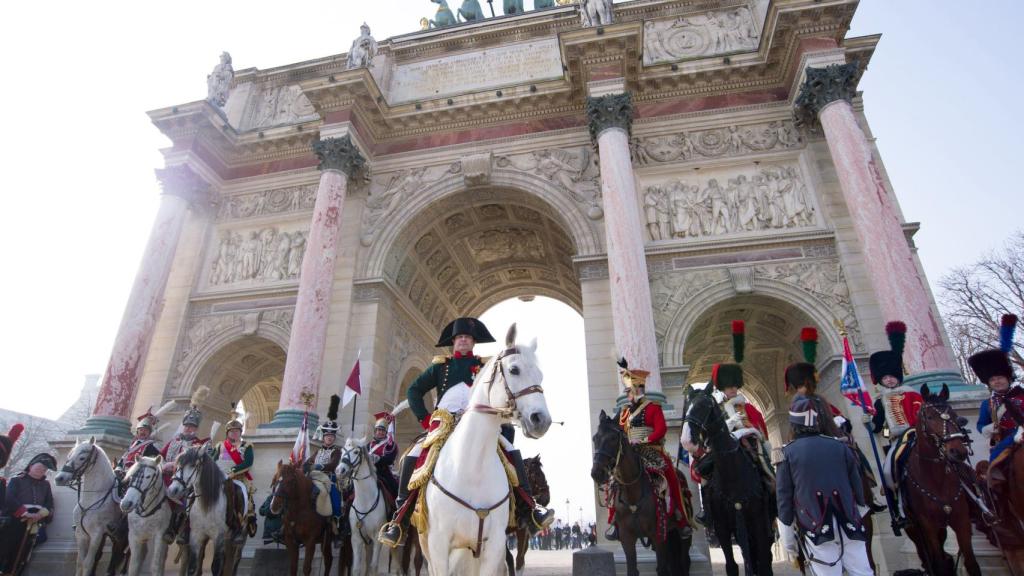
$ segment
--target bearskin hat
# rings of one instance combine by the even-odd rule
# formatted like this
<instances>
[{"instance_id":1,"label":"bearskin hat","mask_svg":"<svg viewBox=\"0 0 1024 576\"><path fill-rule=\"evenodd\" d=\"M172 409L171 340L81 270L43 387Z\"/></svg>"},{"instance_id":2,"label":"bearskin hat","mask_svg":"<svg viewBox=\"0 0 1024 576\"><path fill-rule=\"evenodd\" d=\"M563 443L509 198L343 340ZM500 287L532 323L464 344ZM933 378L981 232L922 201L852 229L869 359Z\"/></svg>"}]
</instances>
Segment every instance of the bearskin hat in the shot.
<instances>
[{"instance_id":1,"label":"bearskin hat","mask_svg":"<svg viewBox=\"0 0 1024 576\"><path fill-rule=\"evenodd\" d=\"M741 364L744 358L745 346L745 325L743 320L735 320L731 322L733 357L735 363L722 363L713 365L711 380L716 389L721 391L730 387L742 388L743 384L743 370Z\"/></svg>"},{"instance_id":2,"label":"bearskin hat","mask_svg":"<svg viewBox=\"0 0 1024 576\"><path fill-rule=\"evenodd\" d=\"M992 376L1003 376L1012 382L1015 377L1009 354L1012 350L1015 330L1018 319L1016 315L1007 314L1002 317L1000 325L1000 348L984 350L973 355L968 358L968 363L981 382L987 385Z\"/></svg>"},{"instance_id":3,"label":"bearskin hat","mask_svg":"<svg viewBox=\"0 0 1024 576\"><path fill-rule=\"evenodd\" d=\"M815 364L817 355L818 333L815 327L804 327L801 331L800 337L804 359L804 362L797 362L790 365L785 369L784 377L786 390L795 389L801 386L807 386L812 393L816 388L818 377Z\"/></svg>"},{"instance_id":4,"label":"bearskin hat","mask_svg":"<svg viewBox=\"0 0 1024 576\"><path fill-rule=\"evenodd\" d=\"M338 421L338 412L341 398L335 394L330 396L330 402L327 414L326 420L320 423L318 430L318 434L322 437L327 434L332 434L336 435L340 427Z\"/></svg>"},{"instance_id":5,"label":"bearskin hat","mask_svg":"<svg viewBox=\"0 0 1024 576\"><path fill-rule=\"evenodd\" d=\"M904 375L903 362L903 354L905 343L907 327L903 322L895 321L886 324L885 328L890 345L890 350L872 353L869 359L870 372L873 383L879 384L883 376L894 376L902 384Z\"/></svg>"},{"instance_id":6,"label":"bearskin hat","mask_svg":"<svg viewBox=\"0 0 1024 576\"><path fill-rule=\"evenodd\" d=\"M24 430L24 426L19 423L15 423L5 435L0 435L0 468L6 467L11 454L13 446Z\"/></svg>"}]
</instances>

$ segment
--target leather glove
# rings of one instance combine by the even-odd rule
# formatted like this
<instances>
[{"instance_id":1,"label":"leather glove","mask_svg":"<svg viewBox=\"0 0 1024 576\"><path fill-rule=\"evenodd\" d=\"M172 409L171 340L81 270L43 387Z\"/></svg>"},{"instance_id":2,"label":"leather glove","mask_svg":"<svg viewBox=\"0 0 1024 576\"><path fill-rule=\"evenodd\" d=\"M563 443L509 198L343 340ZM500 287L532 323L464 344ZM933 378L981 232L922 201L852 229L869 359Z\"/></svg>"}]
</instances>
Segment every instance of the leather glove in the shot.
<instances>
[{"instance_id":1,"label":"leather glove","mask_svg":"<svg viewBox=\"0 0 1024 576\"><path fill-rule=\"evenodd\" d=\"M986 439L990 439L994 432L994 424L990 423L981 429L981 433Z\"/></svg>"}]
</instances>

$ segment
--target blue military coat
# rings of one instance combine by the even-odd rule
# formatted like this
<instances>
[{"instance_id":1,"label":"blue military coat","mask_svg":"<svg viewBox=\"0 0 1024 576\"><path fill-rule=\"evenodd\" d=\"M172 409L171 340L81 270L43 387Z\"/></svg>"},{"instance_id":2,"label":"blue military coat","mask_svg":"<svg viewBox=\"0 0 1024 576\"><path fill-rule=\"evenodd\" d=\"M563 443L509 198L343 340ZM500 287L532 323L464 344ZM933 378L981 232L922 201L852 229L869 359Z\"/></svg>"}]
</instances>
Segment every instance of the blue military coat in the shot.
<instances>
[{"instance_id":1,"label":"blue military coat","mask_svg":"<svg viewBox=\"0 0 1024 576\"><path fill-rule=\"evenodd\" d=\"M784 460L778 465L777 478L778 519L786 525L796 522L801 532L817 545L834 539L833 518L849 539L865 541L866 535L857 506L865 503L857 457L848 446L835 438L822 435L806 435L797 438L782 448Z\"/></svg>"}]
</instances>

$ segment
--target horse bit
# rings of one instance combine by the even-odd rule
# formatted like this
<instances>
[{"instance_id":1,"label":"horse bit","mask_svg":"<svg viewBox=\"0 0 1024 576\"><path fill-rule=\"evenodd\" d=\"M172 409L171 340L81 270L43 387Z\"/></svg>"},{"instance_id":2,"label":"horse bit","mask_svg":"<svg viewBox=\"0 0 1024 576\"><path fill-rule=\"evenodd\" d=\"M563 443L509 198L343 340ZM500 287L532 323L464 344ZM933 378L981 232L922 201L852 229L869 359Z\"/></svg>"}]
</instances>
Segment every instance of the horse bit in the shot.
<instances>
[{"instance_id":1,"label":"horse bit","mask_svg":"<svg viewBox=\"0 0 1024 576\"><path fill-rule=\"evenodd\" d=\"M151 516L161 509L167 498L165 493L159 500L154 507L147 511L145 501L147 493L159 482L162 482L162 476L156 467L148 466L142 466L145 468L155 470L156 473L145 487L142 486L143 482L143 476L139 473L133 475L128 485L129 488L136 488L142 496L142 500L137 513L140 517L145 518Z\"/></svg>"},{"instance_id":2,"label":"horse bit","mask_svg":"<svg viewBox=\"0 0 1024 576\"><path fill-rule=\"evenodd\" d=\"M508 384L508 380L502 360L509 356L519 354L518 348L513 346L504 350L496 358L489 377L486 382L489 397L497 374L500 370L502 381L508 400L508 405L503 408L496 408L487 405L477 404L471 407L470 411L500 416L504 418L510 418L518 412L516 400L527 395L537 393L543 393L543 388L539 385L531 385L518 392L513 393ZM514 368L513 375L518 375L518 368Z\"/></svg>"}]
</instances>

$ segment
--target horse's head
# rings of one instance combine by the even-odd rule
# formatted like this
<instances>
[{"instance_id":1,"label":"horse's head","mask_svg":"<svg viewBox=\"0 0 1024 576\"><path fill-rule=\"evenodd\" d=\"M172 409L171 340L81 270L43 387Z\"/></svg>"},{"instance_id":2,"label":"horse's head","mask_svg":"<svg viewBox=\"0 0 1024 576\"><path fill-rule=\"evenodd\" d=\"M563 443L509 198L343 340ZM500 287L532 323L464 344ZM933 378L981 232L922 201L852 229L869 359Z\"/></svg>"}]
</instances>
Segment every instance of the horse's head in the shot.
<instances>
[{"instance_id":1,"label":"horse's head","mask_svg":"<svg viewBox=\"0 0 1024 576\"><path fill-rule=\"evenodd\" d=\"M619 460L626 439L625 434L615 419L609 417L603 409L599 416L599 424L597 432L592 437L594 452L591 474L592 479L599 484L603 484L610 479Z\"/></svg>"},{"instance_id":2,"label":"horse's head","mask_svg":"<svg viewBox=\"0 0 1024 576\"><path fill-rule=\"evenodd\" d=\"M534 457L524 459L524 462L530 486L535 500L543 506L548 506L550 499L550 490L544 473L542 468L541 457L538 455Z\"/></svg>"},{"instance_id":3,"label":"horse's head","mask_svg":"<svg viewBox=\"0 0 1024 576\"><path fill-rule=\"evenodd\" d=\"M477 376L474 391L480 386L487 395L485 410L503 417L517 419L525 435L530 438L539 438L545 434L551 424L551 417L547 407L541 384L543 376L536 359L536 338L526 346L516 344L516 325L512 324L507 332L504 350ZM500 378L502 386L494 386Z\"/></svg>"},{"instance_id":4,"label":"horse's head","mask_svg":"<svg viewBox=\"0 0 1024 576\"><path fill-rule=\"evenodd\" d=\"M296 499L299 491L300 464L286 463L279 461L271 485L271 492L272 496L270 504L270 512L274 515L280 515L282 512L287 501Z\"/></svg>"},{"instance_id":5,"label":"horse's head","mask_svg":"<svg viewBox=\"0 0 1024 576\"><path fill-rule=\"evenodd\" d=\"M964 420L960 418L948 403L949 397L949 390L947 385L943 384L941 392L937 394L932 393L927 384L922 386L921 392L924 402L918 413L917 433L919 437L932 445L942 457L951 459L957 462L966 462L970 455L970 438L964 428Z\"/></svg>"},{"instance_id":6,"label":"horse's head","mask_svg":"<svg viewBox=\"0 0 1024 576\"><path fill-rule=\"evenodd\" d=\"M154 489L163 489L163 482L161 470L162 457L158 455L154 458L144 457L139 457L128 471L125 477L127 488L120 505L121 512L128 513L139 508L143 508L149 494Z\"/></svg>"},{"instance_id":7,"label":"horse's head","mask_svg":"<svg viewBox=\"0 0 1024 576\"><path fill-rule=\"evenodd\" d=\"M365 438L358 439L348 438L343 445L339 462L334 474L339 478L347 478L355 480L362 480L375 475L375 468L370 460L370 456L367 451Z\"/></svg>"},{"instance_id":8,"label":"horse's head","mask_svg":"<svg viewBox=\"0 0 1024 576\"><path fill-rule=\"evenodd\" d=\"M57 486L68 486L80 481L84 475L94 468L96 463L101 460L102 450L95 442L95 437L90 437L89 442L78 442L70 449L64 465L54 479ZM107 460L104 454L102 460ZM109 464L105 461L104 466Z\"/></svg>"},{"instance_id":9,"label":"horse's head","mask_svg":"<svg viewBox=\"0 0 1024 576\"><path fill-rule=\"evenodd\" d=\"M680 440L684 448L692 452L705 445L716 430L724 424L724 420L711 392L710 382L704 389L696 388L691 386L684 402L683 408L684 420Z\"/></svg>"},{"instance_id":10,"label":"horse's head","mask_svg":"<svg viewBox=\"0 0 1024 576\"><path fill-rule=\"evenodd\" d=\"M199 498L201 506L204 511L209 509L220 497L225 477L223 473L216 465L208 450L208 442L201 446L188 448L178 456L176 463L177 468L168 490L168 494L172 499L179 500L191 490Z\"/></svg>"}]
</instances>

